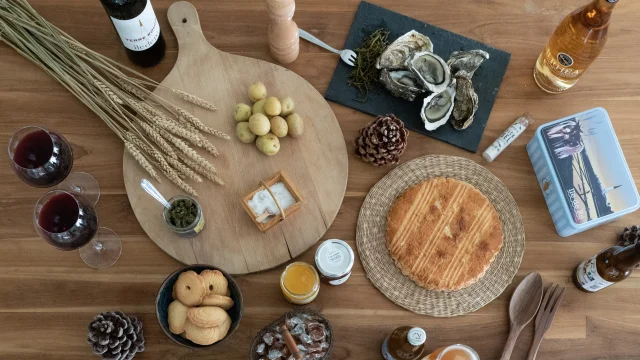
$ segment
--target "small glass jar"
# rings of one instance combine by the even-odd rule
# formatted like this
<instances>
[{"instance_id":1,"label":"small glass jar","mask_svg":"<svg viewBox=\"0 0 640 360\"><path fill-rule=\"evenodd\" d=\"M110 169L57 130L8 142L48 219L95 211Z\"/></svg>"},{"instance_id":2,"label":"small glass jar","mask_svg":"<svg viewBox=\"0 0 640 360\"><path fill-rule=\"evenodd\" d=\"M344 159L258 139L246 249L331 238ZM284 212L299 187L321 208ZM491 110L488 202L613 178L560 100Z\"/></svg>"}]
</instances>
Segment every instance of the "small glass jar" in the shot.
<instances>
[{"instance_id":1,"label":"small glass jar","mask_svg":"<svg viewBox=\"0 0 640 360\"><path fill-rule=\"evenodd\" d=\"M171 224L168 218L168 213L169 209L165 208L163 212L163 217L166 223L170 229L180 236L185 238L189 238L193 237L197 235L201 232L205 225L205 221L200 204L193 198L185 195L177 195L168 200L169 203L173 205L174 202L178 200L187 200L192 202L196 205L197 213L195 221L190 225L186 227L181 228L175 226Z\"/></svg>"},{"instance_id":2,"label":"small glass jar","mask_svg":"<svg viewBox=\"0 0 640 360\"><path fill-rule=\"evenodd\" d=\"M315 300L319 292L320 286L320 279L318 273L312 265L304 262L295 262L286 267L281 276L280 284L283 295L290 303L297 305L305 305L310 303Z\"/></svg>"},{"instance_id":3,"label":"small glass jar","mask_svg":"<svg viewBox=\"0 0 640 360\"><path fill-rule=\"evenodd\" d=\"M353 250L345 241L337 239L331 239L323 242L317 249L315 257L315 263L320 273L322 282L332 285L339 285L344 283L349 279L354 264L355 258Z\"/></svg>"}]
</instances>

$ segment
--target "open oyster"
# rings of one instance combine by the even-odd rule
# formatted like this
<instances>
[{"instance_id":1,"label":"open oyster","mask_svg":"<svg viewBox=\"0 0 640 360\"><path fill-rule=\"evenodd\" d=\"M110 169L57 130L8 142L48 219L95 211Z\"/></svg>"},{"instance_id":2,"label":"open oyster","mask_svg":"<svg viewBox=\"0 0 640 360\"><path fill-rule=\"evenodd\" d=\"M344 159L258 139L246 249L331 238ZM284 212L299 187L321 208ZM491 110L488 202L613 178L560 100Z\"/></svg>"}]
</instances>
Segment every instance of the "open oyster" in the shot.
<instances>
[{"instance_id":1,"label":"open oyster","mask_svg":"<svg viewBox=\"0 0 640 360\"><path fill-rule=\"evenodd\" d=\"M478 108L478 97L474 89L470 78L465 74L461 74L455 77L456 83L456 96L452 114L450 121L455 129L462 130L470 126L473 121L475 113Z\"/></svg>"},{"instance_id":2,"label":"open oyster","mask_svg":"<svg viewBox=\"0 0 640 360\"><path fill-rule=\"evenodd\" d=\"M383 69L380 74L380 80L391 93L393 95L409 101L413 101L418 93L422 93L425 91L420 79L413 73L409 71L403 70L390 71Z\"/></svg>"},{"instance_id":3,"label":"open oyster","mask_svg":"<svg viewBox=\"0 0 640 360\"><path fill-rule=\"evenodd\" d=\"M432 92L437 93L443 92L449 84L451 79L451 75L450 70L444 60L437 55L431 52L421 52L416 54L409 60L408 65L409 69L419 77L426 89Z\"/></svg>"},{"instance_id":4,"label":"open oyster","mask_svg":"<svg viewBox=\"0 0 640 360\"><path fill-rule=\"evenodd\" d=\"M474 73L484 61L489 59L489 54L482 50L472 50L468 51L457 51L452 53L447 63L453 76L457 76L463 72L470 78L472 78Z\"/></svg>"},{"instance_id":5,"label":"open oyster","mask_svg":"<svg viewBox=\"0 0 640 360\"><path fill-rule=\"evenodd\" d=\"M453 111L456 94L456 79L453 79L447 88L442 92L433 94L424 99L423 106L421 112L421 116L425 124L425 129L431 131L432 131L445 124L449 119Z\"/></svg>"},{"instance_id":6,"label":"open oyster","mask_svg":"<svg viewBox=\"0 0 640 360\"><path fill-rule=\"evenodd\" d=\"M413 30L396 39L396 40L387 47L387 48L378 59L376 66L379 69L395 70L400 69L406 69L406 62L416 53L426 51L432 52L434 46L428 37Z\"/></svg>"}]
</instances>

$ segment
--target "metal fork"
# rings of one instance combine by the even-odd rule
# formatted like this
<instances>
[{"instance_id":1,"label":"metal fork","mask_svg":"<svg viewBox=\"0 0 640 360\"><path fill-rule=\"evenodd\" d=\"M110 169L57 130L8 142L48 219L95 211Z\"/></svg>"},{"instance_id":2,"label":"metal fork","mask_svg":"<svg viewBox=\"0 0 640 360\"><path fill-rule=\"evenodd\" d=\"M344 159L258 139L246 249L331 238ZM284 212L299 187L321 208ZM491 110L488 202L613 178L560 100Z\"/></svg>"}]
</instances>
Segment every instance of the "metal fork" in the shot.
<instances>
[{"instance_id":1,"label":"metal fork","mask_svg":"<svg viewBox=\"0 0 640 360\"><path fill-rule=\"evenodd\" d=\"M353 51L348 49L342 50L337 50L320 40L311 34L302 29L299 29L299 36L308 41L334 53L339 54L342 60L347 64L351 66L355 66L355 62L357 58L357 54Z\"/></svg>"},{"instance_id":2,"label":"metal fork","mask_svg":"<svg viewBox=\"0 0 640 360\"><path fill-rule=\"evenodd\" d=\"M544 335L550 327L553 321L555 314L561 303L566 289L565 287L560 287L552 283L548 285L535 321L535 332L532 344L528 354L527 360L535 360L540 345Z\"/></svg>"}]
</instances>

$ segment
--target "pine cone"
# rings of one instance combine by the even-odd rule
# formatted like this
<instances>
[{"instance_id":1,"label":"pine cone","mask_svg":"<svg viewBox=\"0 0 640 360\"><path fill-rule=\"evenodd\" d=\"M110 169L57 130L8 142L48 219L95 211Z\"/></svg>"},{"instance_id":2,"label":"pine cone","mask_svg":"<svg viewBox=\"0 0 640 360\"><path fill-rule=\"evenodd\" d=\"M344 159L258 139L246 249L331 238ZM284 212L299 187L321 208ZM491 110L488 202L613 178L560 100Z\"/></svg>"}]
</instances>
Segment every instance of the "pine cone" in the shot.
<instances>
[{"instance_id":1,"label":"pine cone","mask_svg":"<svg viewBox=\"0 0 640 360\"><path fill-rule=\"evenodd\" d=\"M101 356L103 360L129 360L133 359L136 353L144 351L144 338L142 328L142 323L134 316L130 317L121 312L104 312L95 317L88 327L89 332L87 341L93 348L94 353Z\"/></svg>"},{"instance_id":2,"label":"pine cone","mask_svg":"<svg viewBox=\"0 0 640 360\"><path fill-rule=\"evenodd\" d=\"M640 227L635 225L630 227L626 227L623 232L619 235L618 240L620 246L627 246L635 244L640 241Z\"/></svg>"},{"instance_id":3,"label":"pine cone","mask_svg":"<svg viewBox=\"0 0 640 360\"><path fill-rule=\"evenodd\" d=\"M360 130L360 135L355 139L356 155L357 157L376 166L395 164L399 162L399 158L403 153L407 143L408 131L401 120L391 114L384 116L379 116L365 127Z\"/></svg>"}]
</instances>

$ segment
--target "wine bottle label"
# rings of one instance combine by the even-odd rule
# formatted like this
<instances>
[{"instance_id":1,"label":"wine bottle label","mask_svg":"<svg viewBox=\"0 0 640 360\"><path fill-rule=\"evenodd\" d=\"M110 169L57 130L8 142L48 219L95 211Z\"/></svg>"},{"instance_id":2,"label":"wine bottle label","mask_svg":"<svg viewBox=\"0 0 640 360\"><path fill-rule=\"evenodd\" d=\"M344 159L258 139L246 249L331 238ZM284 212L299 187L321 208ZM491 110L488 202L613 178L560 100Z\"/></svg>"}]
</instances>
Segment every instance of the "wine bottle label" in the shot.
<instances>
[{"instance_id":1,"label":"wine bottle label","mask_svg":"<svg viewBox=\"0 0 640 360\"><path fill-rule=\"evenodd\" d=\"M578 266L576 270L576 277L578 282L583 289L590 292L595 292L605 288L614 284L613 282L610 282L604 279L598 274L596 266L596 255L590 259L585 261Z\"/></svg>"},{"instance_id":2,"label":"wine bottle label","mask_svg":"<svg viewBox=\"0 0 640 360\"><path fill-rule=\"evenodd\" d=\"M160 35L160 28L150 0L148 0L145 9L135 18L127 20L122 20L110 17L123 43L126 48L135 51L143 51L148 49L156 43Z\"/></svg>"}]
</instances>

